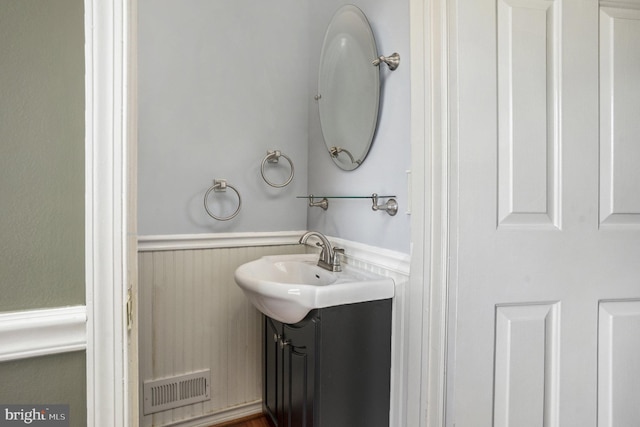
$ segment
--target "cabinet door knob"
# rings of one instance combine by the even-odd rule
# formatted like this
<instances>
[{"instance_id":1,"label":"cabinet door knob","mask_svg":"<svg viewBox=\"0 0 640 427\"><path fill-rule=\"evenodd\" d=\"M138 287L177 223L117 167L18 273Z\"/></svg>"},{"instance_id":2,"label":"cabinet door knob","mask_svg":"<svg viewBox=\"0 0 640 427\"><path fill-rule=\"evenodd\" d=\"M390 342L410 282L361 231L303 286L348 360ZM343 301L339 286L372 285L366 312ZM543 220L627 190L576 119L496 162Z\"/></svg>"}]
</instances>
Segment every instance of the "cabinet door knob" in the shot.
<instances>
[{"instance_id":1,"label":"cabinet door knob","mask_svg":"<svg viewBox=\"0 0 640 427\"><path fill-rule=\"evenodd\" d=\"M283 349L287 346L291 344L291 340L288 339L284 340L281 339L280 341L280 345L281 349Z\"/></svg>"},{"instance_id":2,"label":"cabinet door knob","mask_svg":"<svg viewBox=\"0 0 640 427\"><path fill-rule=\"evenodd\" d=\"M274 332L273 337L274 342L278 342L280 338L280 335L276 333L275 334Z\"/></svg>"}]
</instances>

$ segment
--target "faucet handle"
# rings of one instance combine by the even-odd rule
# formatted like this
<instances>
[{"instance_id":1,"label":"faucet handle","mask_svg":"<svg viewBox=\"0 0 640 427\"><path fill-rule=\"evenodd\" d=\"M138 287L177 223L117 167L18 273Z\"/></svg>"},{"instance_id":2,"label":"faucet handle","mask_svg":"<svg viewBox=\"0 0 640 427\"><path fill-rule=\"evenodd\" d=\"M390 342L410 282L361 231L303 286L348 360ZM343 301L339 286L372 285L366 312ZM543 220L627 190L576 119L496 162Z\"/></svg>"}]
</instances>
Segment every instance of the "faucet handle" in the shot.
<instances>
[{"instance_id":1,"label":"faucet handle","mask_svg":"<svg viewBox=\"0 0 640 427\"><path fill-rule=\"evenodd\" d=\"M332 268L333 266L333 271L338 271L336 272L342 271L340 258L338 254L340 254L344 255L345 251L343 248L338 248L334 247L333 250L333 256L331 260Z\"/></svg>"}]
</instances>

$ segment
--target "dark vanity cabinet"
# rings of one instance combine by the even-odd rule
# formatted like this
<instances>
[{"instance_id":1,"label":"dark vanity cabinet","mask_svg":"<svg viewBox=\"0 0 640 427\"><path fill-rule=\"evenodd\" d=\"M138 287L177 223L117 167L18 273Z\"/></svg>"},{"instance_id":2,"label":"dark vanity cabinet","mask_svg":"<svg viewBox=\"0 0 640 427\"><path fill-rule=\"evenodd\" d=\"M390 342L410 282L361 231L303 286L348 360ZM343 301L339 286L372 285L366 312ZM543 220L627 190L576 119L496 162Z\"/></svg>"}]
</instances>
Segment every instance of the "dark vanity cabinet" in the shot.
<instances>
[{"instance_id":1,"label":"dark vanity cabinet","mask_svg":"<svg viewBox=\"0 0 640 427\"><path fill-rule=\"evenodd\" d=\"M312 310L301 322L294 324L284 324L268 317L264 317L264 410L273 425L279 427L389 427L391 348L391 299Z\"/></svg>"},{"instance_id":2,"label":"dark vanity cabinet","mask_svg":"<svg viewBox=\"0 0 640 427\"><path fill-rule=\"evenodd\" d=\"M265 356L265 384L264 403L266 411L274 426L313 426L313 413L315 354L315 335L318 319L311 318L295 325L287 325L266 317L267 331L266 335L267 349Z\"/></svg>"}]
</instances>

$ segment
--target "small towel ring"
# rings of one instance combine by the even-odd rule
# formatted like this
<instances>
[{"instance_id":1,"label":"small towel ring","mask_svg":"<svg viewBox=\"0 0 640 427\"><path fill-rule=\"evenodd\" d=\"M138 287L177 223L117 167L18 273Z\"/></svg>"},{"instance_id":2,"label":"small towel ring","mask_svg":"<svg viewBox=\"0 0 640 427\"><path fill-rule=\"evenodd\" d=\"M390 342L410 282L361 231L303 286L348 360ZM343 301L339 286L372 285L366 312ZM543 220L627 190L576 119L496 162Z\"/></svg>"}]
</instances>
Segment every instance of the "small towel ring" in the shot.
<instances>
[{"instance_id":1,"label":"small towel ring","mask_svg":"<svg viewBox=\"0 0 640 427\"><path fill-rule=\"evenodd\" d=\"M232 219L239 213L241 206L241 197L237 189L230 185L223 179L216 179L211 187L206 191L204 198L204 205L205 209L209 216L217 220L222 221L226 221ZM207 200L209 195L211 191L221 192L225 192L227 187L228 188L232 189L236 194L238 198L238 206L234 213L229 216L225 217L219 217L213 214L209 209L207 204Z\"/></svg>"},{"instance_id":2,"label":"small towel ring","mask_svg":"<svg viewBox=\"0 0 640 427\"><path fill-rule=\"evenodd\" d=\"M289 184L292 180L294 176L294 166L292 160L287 156L283 154L278 150L267 150L267 155L263 160L261 166L261 173L262 177L267 184L273 187L277 188L281 188ZM281 184L277 184L270 181L266 178L265 173L265 167L266 163L278 163L280 157L283 157L290 163L291 173L289 177L285 182Z\"/></svg>"}]
</instances>

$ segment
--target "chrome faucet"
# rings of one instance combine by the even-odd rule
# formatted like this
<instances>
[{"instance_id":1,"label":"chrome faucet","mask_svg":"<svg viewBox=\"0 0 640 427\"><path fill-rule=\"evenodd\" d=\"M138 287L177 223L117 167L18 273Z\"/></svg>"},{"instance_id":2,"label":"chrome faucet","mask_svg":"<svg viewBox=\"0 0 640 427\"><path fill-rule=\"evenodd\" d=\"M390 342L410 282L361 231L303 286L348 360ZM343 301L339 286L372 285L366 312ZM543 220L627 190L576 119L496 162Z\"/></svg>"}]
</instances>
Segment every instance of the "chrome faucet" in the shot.
<instances>
[{"instance_id":1,"label":"chrome faucet","mask_svg":"<svg viewBox=\"0 0 640 427\"><path fill-rule=\"evenodd\" d=\"M339 272L342 270L340 262L339 254L344 254L344 249L331 247L331 244L323 234L315 231L309 231L302 236L299 241L300 244L305 244L309 237L314 236L318 238L321 241L315 244L321 248L321 252L317 266L335 272Z\"/></svg>"}]
</instances>

